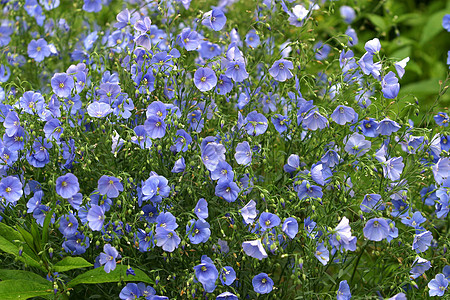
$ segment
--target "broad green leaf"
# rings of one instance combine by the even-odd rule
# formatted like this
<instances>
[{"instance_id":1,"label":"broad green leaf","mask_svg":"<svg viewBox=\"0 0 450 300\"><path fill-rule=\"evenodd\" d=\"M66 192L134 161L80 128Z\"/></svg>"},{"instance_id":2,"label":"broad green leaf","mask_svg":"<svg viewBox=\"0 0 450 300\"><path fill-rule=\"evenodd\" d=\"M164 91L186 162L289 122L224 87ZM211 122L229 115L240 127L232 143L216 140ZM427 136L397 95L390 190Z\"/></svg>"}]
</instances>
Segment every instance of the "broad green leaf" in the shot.
<instances>
[{"instance_id":1,"label":"broad green leaf","mask_svg":"<svg viewBox=\"0 0 450 300\"><path fill-rule=\"evenodd\" d=\"M386 31L387 27L387 25L383 17L380 16L375 14L366 14L367 18L377 27L382 31Z\"/></svg>"},{"instance_id":2,"label":"broad green leaf","mask_svg":"<svg viewBox=\"0 0 450 300\"><path fill-rule=\"evenodd\" d=\"M45 284L46 285L30 280L15 279L11 280L0 281L0 299L5 300L27 299L33 297L48 295L53 293L53 291L51 283Z\"/></svg>"},{"instance_id":3,"label":"broad green leaf","mask_svg":"<svg viewBox=\"0 0 450 300\"><path fill-rule=\"evenodd\" d=\"M1 250L7 253L14 255L20 260L25 263L31 266L36 267L43 269L43 267L35 260L29 255L25 252L22 253L22 256L19 256L19 247L6 239L4 237L0 236L0 250ZM0 299L2 299L1 296Z\"/></svg>"},{"instance_id":4,"label":"broad green leaf","mask_svg":"<svg viewBox=\"0 0 450 300\"><path fill-rule=\"evenodd\" d=\"M149 283L154 285L154 281L149 278L144 272L138 269L134 269L136 276L129 275L128 277L126 274L127 266L121 265L117 265L115 270L114 270L109 273L105 273L103 266L86 272L78 276L68 283L67 287L72 287L79 284L93 284L110 282L129 281L137 281Z\"/></svg>"},{"instance_id":5,"label":"broad green leaf","mask_svg":"<svg viewBox=\"0 0 450 300\"><path fill-rule=\"evenodd\" d=\"M34 221L31 226L31 233L33 240L34 245L37 253L39 253L41 250L41 238L38 226L37 225Z\"/></svg>"},{"instance_id":6,"label":"broad green leaf","mask_svg":"<svg viewBox=\"0 0 450 300\"><path fill-rule=\"evenodd\" d=\"M81 257L66 257L54 265L54 270L57 272L64 272L70 270L79 268L92 267L93 265Z\"/></svg>"},{"instance_id":7,"label":"broad green leaf","mask_svg":"<svg viewBox=\"0 0 450 300\"><path fill-rule=\"evenodd\" d=\"M50 288L51 286L50 282L43 277L38 275L38 274L28 271L16 270L0 269L0 279L3 280L26 280L31 281L45 285L49 284Z\"/></svg>"},{"instance_id":8,"label":"broad green leaf","mask_svg":"<svg viewBox=\"0 0 450 300\"><path fill-rule=\"evenodd\" d=\"M439 91L439 80L441 79L428 79L430 80L426 80L409 84L405 86L401 86L400 91L401 95L410 94L412 94L418 96L422 96L426 95L437 94Z\"/></svg>"},{"instance_id":9,"label":"broad green leaf","mask_svg":"<svg viewBox=\"0 0 450 300\"><path fill-rule=\"evenodd\" d=\"M442 10L435 13L428 18L428 20L423 28L420 44L423 45L435 37L439 32L443 30L442 24L442 20L446 13L450 12L446 10Z\"/></svg>"}]
</instances>

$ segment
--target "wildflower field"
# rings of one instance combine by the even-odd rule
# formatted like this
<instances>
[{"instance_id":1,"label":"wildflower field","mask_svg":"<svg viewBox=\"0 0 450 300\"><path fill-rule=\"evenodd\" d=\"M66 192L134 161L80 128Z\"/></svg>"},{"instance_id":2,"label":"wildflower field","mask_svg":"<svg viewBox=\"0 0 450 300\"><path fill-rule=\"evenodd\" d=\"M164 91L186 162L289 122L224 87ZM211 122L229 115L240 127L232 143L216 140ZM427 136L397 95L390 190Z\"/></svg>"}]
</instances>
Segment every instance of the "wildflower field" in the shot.
<instances>
[{"instance_id":1,"label":"wildflower field","mask_svg":"<svg viewBox=\"0 0 450 300\"><path fill-rule=\"evenodd\" d=\"M450 1L376 0L240 0L0 0L0 273L0 299L215 299L219 300L254 299L429 299L435 297L450 299L450 141L449 118L450 94Z\"/></svg>"}]
</instances>

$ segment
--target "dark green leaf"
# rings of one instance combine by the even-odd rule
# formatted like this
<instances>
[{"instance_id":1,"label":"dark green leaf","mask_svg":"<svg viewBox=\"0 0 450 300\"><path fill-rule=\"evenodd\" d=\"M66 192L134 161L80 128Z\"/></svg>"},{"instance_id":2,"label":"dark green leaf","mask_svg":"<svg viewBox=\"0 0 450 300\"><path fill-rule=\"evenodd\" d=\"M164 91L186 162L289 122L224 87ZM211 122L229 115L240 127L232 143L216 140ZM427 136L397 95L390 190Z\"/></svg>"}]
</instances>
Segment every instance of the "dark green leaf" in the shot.
<instances>
[{"instance_id":1,"label":"dark green leaf","mask_svg":"<svg viewBox=\"0 0 450 300\"><path fill-rule=\"evenodd\" d=\"M14 255L20 260L25 263L31 266L37 267L42 269L42 266L35 260L29 255L25 252L22 253L22 256L19 256L19 247L6 239L4 237L0 236L0 250L1 250L7 253ZM1 296L0 299L2 299Z\"/></svg>"},{"instance_id":2,"label":"dark green leaf","mask_svg":"<svg viewBox=\"0 0 450 300\"><path fill-rule=\"evenodd\" d=\"M385 20L380 16L379 15L371 14L367 14L367 18L377 27L381 30L379 31L386 31L387 27Z\"/></svg>"},{"instance_id":3,"label":"dark green leaf","mask_svg":"<svg viewBox=\"0 0 450 300\"><path fill-rule=\"evenodd\" d=\"M6 280L0 282L0 299L4 300L17 299L27 299L33 297L48 295L53 293L52 284L49 281L46 285L30 280L16 280Z\"/></svg>"},{"instance_id":4,"label":"dark green leaf","mask_svg":"<svg viewBox=\"0 0 450 300\"><path fill-rule=\"evenodd\" d=\"M26 280L31 281L45 285L49 285L49 287L51 287L51 283L41 276L35 273L27 271L17 270L0 269L0 279L3 280Z\"/></svg>"},{"instance_id":5,"label":"dark green leaf","mask_svg":"<svg viewBox=\"0 0 450 300\"><path fill-rule=\"evenodd\" d=\"M52 218L53 214L53 210L50 210L46 216L43 225L42 240L42 244L44 245L47 243L48 239L49 232L50 226L50 222Z\"/></svg>"},{"instance_id":6,"label":"dark green leaf","mask_svg":"<svg viewBox=\"0 0 450 300\"><path fill-rule=\"evenodd\" d=\"M134 268L136 276L129 275L128 277L126 274L127 266L122 265L118 265L115 270L114 270L109 273L105 273L103 266L86 272L78 276L68 283L67 287L72 287L79 284L91 284L111 282L128 281L137 281L149 283L154 285L154 281L149 278L144 272L138 269Z\"/></svg>"},{"instance_id":7,"label":"dark green leaf","mask_svg":"<svg viewBox=\"0 0 450 300\"><path fill-rule=\"evenodd\" d=\"M81 257L67 257L65 258L54 265L54 270L57 272L64 272L70 270L79 268L92 267L93 265Z\"/></svg>"}]
</instances>

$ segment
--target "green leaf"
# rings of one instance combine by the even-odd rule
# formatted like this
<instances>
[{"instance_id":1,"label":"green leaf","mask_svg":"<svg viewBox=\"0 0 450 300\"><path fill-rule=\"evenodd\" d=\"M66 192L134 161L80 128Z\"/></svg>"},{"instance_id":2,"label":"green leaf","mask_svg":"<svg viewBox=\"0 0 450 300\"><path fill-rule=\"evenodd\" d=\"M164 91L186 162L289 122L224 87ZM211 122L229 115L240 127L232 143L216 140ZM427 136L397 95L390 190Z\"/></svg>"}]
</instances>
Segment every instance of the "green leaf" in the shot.
<instances>
[{"instance_id":1,"label":"green leaf","mask_svg":"<svg viewBox=\"0 0 450 300\"><path fill-rule=\"evenodd\" d=\"M449 12L446 10L442 10L435 13L428 18L428 20L423 28L420 44L423 45L435 37L439 32L443 30L442 24L442 20L445 15L445 14Z\"/></svg>"},{"instance_id":2,"label":"green leaf","mask_svg":"<svg viewBox=\"0 0 450 300\"><path fill-rule=\"evenodd\" d=\"M30 257L37 261L39 261L39 259L35 254L33 251L25 242L22 235L16 230L13 228L3 223L0 223L0 236L4 237L7 240L11 242L15 240L20 241L23 243L23 252L27 253Z\"/></svg>"},{"instance_id":3,"label":"green leaf","mask_svg":"<svg viewBox=\"0 0 450 300\"><path fill-rule=\"evenodd\" d=\"M435 78L409 84L400 88L400 95L412 94L418 96L424 96L433 94L437 94L439 91L439 80L441 79Z\"/></svg>"},{"instance_id":4,"label":"green leaf","mask_svg":"<svg viewBox=\"0 0 450 300\"><path fill-rule=\"evenodd\" d=\"M42 244L44 245L47 243L48 239L50 226L50 222L52 218L53 214L53 210L50 210L47 214L44 221L43 225L42 240Z\"/></svg>"},{"instance_id":5,"label":"green leaf","mask_svg":"<svg viewBox=\"0 0 450 300\"><path fill-rule=\"evenodd\" d=\"M24 240L31 249L32 250L37 254L38 252L36 248L35 247L33 240L33 236L28 232L24 229L18 226L19 227L16 227L18 231L19 231L22 236L22 240Z\"/></svg>"},{"instance_id":6,"label":"green leaf","mask_svg":"<svg viewBox=\"0 0 450 300\"><path fill-rule=\"evenodd\" d=\"M111 271L110 273L106 273L103 267L101 267L91 270L79 275L67 284L68 287L72 287L79 284L93 284L110 282L114 282L125 281L125 282L132 281L137 281L149 283L154 285L154 281L149 278L144 272L138 269L134 269L136 276L129 275L128 277L126 274L127 266L122 265L118 265L115 270Z\"/></svg>"},{"instance_id":7,"label":"green leaf","mask_svg":"<svg viewBox=\"0 0 450 300\"><path fill-rule=\"evenodd\" d=\"M65 258L54 265L54 270L57 272L64 272L69 270L88 267L92 267L93 265L81 257L67 257Z\"/></svg>"},{"instance_id":8,"label":"green leaf","mask_svg":"<svg viewBox=\"0 0 450 300\"><path fill-rule=\"evenodd\" d=\"M19 256L19 247L6 239L2 236L0 236L0 250L1 250L7 253L14 255L21 261L31 266L36 267L43 269L43 268L38 262L25 252L22 253L22 256ZM2 299L1 296L0 299Z\"/></svg>"},{"instance_id":9,"label":"green leaf","mask_svg":"<svg viewBox=\"0 0 450 300\"><path fill-rule=\"evenodd\" d=\"M28 271L16 270L0 269L0 279L3 280L24 280L31 281L45 285L47 285L48 284L51 289L51 283L41 276L35 273Z\"/></svg>"},{"instance_id":10,"label":"green leaf","mask_svg":"<svg viewBox=\"0 0 450 300\"><path fill-rule=\"evenodd\" d=\"M385 21L381 16L374 14L367 14L366 16L374 25L380 29L380 31L386 31L387 27L387 25Z\"/></svg>"},{"instance_id":11,"label":"green leaf","mask_svg":"<svg viewBox=\"0 0 450 300\"><path fill-rule=\"evenodd\" d=\"M0 282L0 299L5 300L27 299L33 297L48 295L53 293L52 285L49 281L46 285L29 280L6 280Z\"/></svg>"},{"instance_id":12,"label":"green leaf","mask_svg":"<svg viewBox=\"0 0 450 300\"><path fill-rule=\"evenodd\" d=\"M34 245L37 253L39 253L41 250L41 237L39 231L39 229L36 223L34 221L31 226L31 233L33 240Z\"/></svg>"}]
</instances>

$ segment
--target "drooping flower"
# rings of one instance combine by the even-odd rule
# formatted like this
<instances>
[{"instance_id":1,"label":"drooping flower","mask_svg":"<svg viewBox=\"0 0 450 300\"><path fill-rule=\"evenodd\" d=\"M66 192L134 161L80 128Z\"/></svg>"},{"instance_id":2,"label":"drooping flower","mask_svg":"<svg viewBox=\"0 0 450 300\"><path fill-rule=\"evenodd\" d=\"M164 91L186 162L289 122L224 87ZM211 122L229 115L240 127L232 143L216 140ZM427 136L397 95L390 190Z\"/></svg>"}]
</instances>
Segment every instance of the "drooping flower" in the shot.
<instances>
[{"instance_id":1,"label":"drooping flower","mask_svg":"<svg viewBox=\"0 0 450 300\"><path fill-rule=\"evenodd\" d=\"M99 206L97 205L92 205L87 214L87 221L89 222L89 226L92 230L96 231L100 231L103 227L104 222L105 218L104 210Z\"/></svg>"},{"instance_id":2,"label":"drooping flower","mask_svg":"<svg viewBox=\"0 0 450 300\"><path fill-rule=\"evenodd\" d=\"M257 259L261 260L268 257L266 252L262 245L261 241L259 238L258 240L250 241L246 241L242 243L242 247L244 251L247 255Z\"/></svg>"},{"instance_id":3,"label":"drooping flower","mask_svg":"<svg viewBox=\"0 0 450 300\"><path fill-rule=\"evenodd\" d=\"M347 280L344 280L340 282L338 291L337 292L337 300L347 300L351 299L350 287L349 286L347 282Z\"/></svg>"},{"instance_id":4,"label":"drooping flower","mask_svg":"<svg viewBox=\"0 0 450 300\"><path fill-rule=\"evenodd\" d=\"M251 163L252 157L252 151L248 142L246 141L239 143L236 147L236 151L234 156L238 164L243 165L248 165Z\"/></svg>"}]
</instances>

